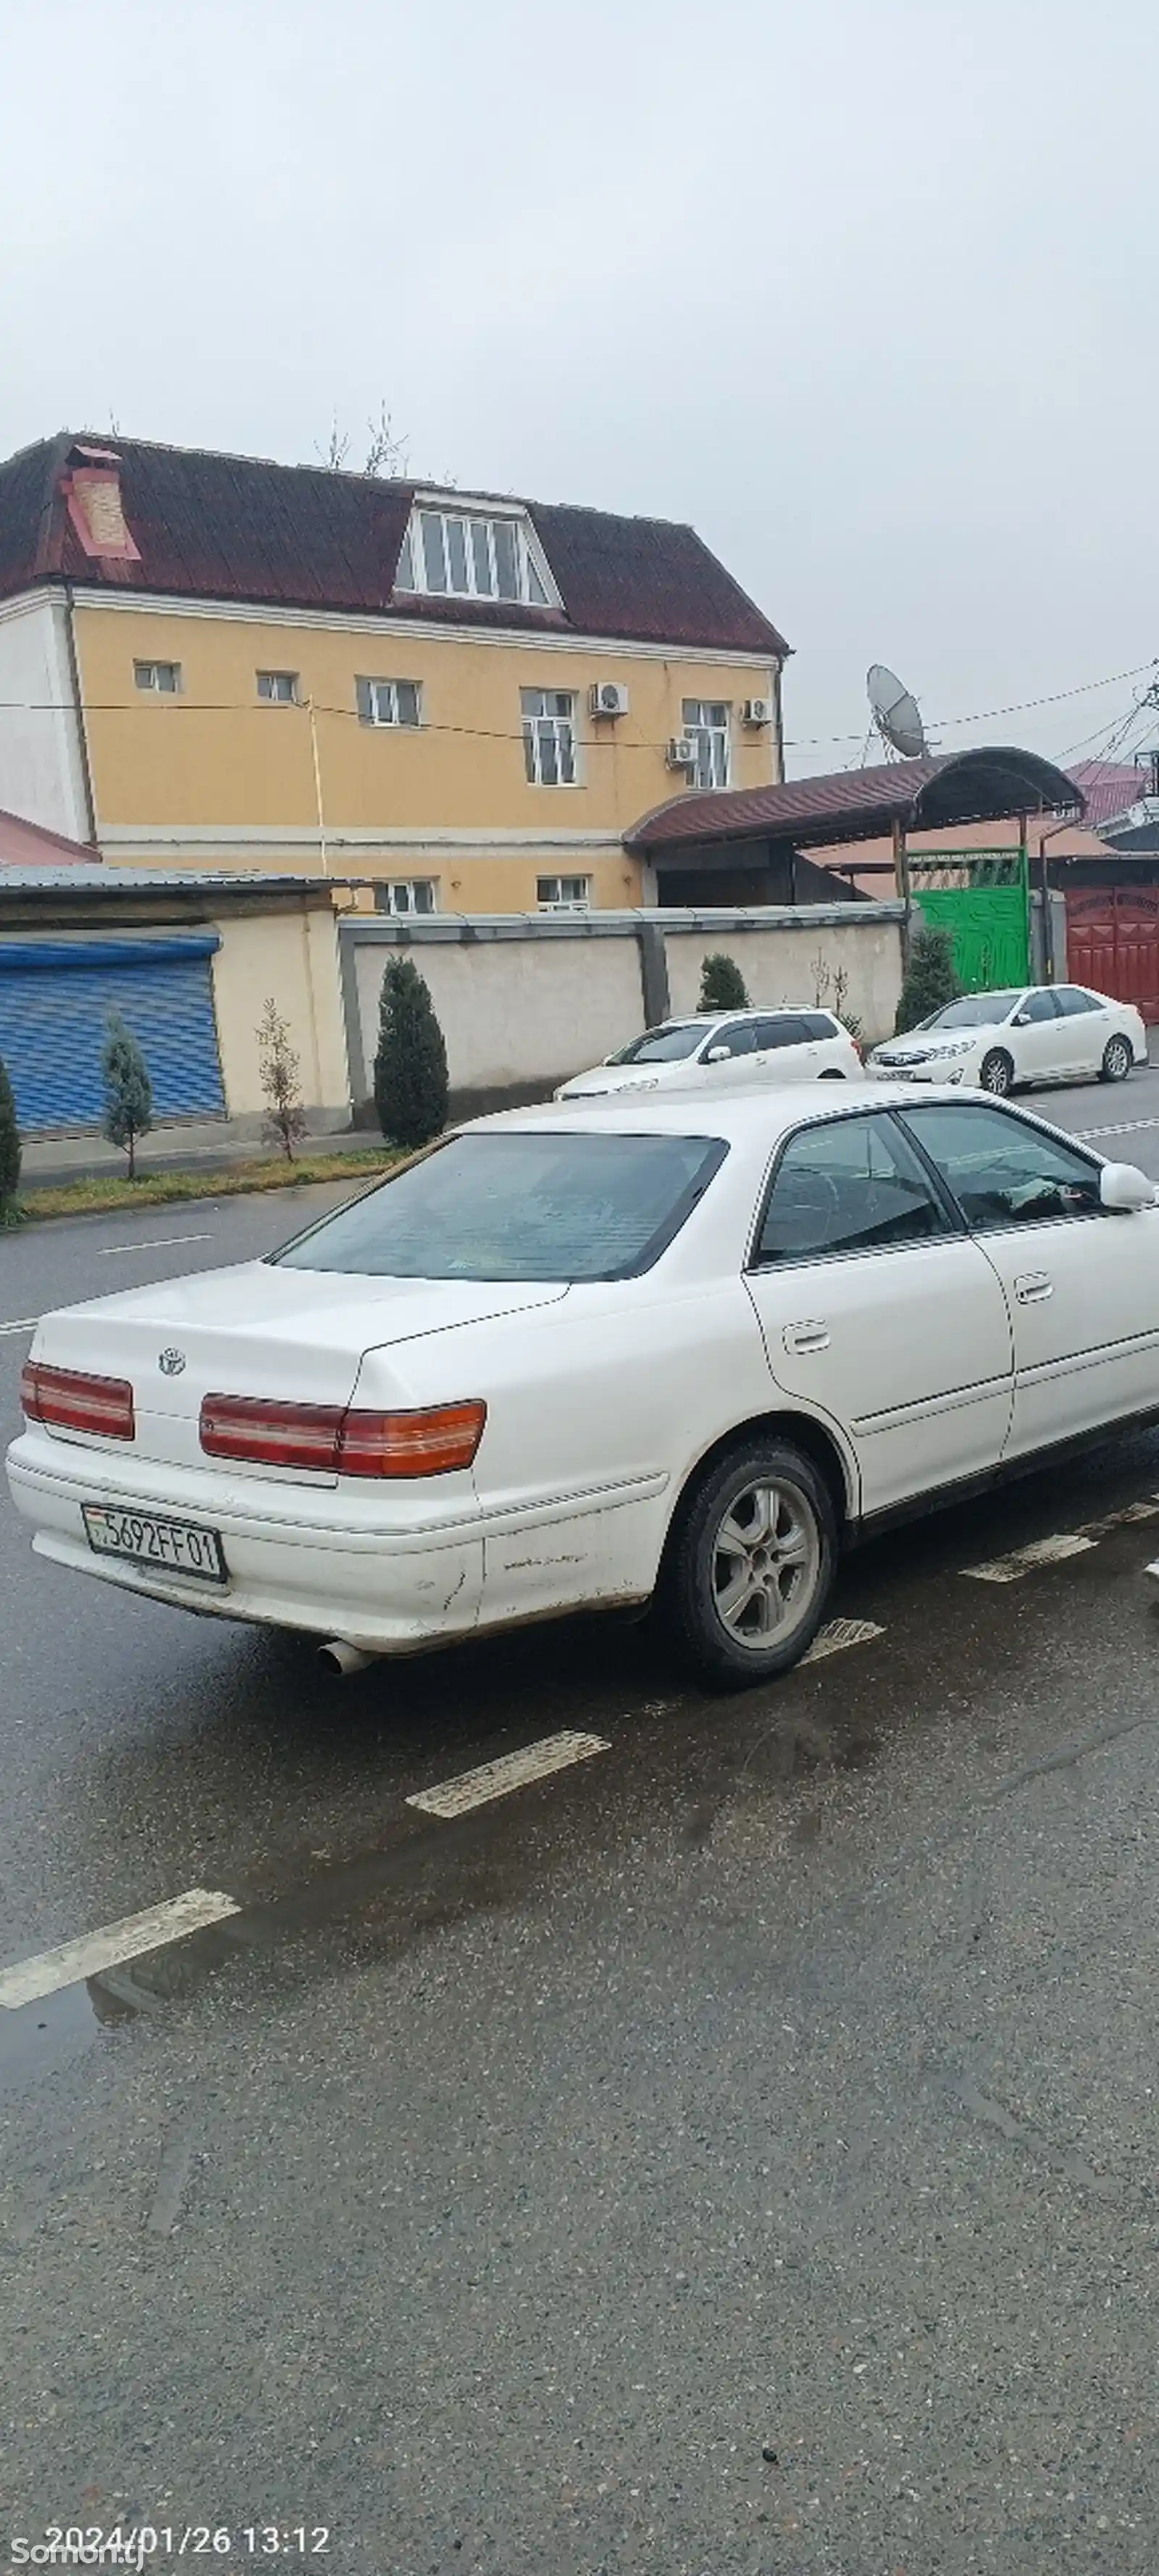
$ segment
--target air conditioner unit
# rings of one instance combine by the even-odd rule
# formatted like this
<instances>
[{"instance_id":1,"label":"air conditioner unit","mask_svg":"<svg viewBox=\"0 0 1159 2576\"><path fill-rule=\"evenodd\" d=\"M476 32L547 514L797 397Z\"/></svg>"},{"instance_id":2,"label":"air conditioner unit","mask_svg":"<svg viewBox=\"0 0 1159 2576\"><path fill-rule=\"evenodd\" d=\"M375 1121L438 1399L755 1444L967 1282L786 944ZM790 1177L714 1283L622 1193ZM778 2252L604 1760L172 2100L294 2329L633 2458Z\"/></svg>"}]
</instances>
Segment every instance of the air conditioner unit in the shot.
<instances>
[{"instance_id":1,"label":"air conditioner unit","mask_svg":"<svg viewBox=\"0 0 1159 2576\"><path fill-rule=\"evenodd\" d=\"M771 723L773 715L773 705L771 699L763 697L754 697L744 702L742 709L743 722L753 726L764 726Z\"/></svg>"},{"instance_id":2,"label":"air conditioner unit","mask_svg":"<svg viewBox=\"0 0 1159 2576\"><path fill-rule=\"evenodd\" d=\"M593 717L614 718L629 713L629 697L627 687L617 682L599 682L592 685L589 692L589 711Z\"/></svg>"},{"instance_id":3,"label":"air conditioner unit","mask_svg":"<svg viewBox=\"0 0 1159 2576\"><path fill-rule=\"evenodd\" d=\"M667 764L670 768L687 771L695 768L697 757L697 747L695 742L690 736L672 738L668 744Z\"/></svg>"}]
</instances>

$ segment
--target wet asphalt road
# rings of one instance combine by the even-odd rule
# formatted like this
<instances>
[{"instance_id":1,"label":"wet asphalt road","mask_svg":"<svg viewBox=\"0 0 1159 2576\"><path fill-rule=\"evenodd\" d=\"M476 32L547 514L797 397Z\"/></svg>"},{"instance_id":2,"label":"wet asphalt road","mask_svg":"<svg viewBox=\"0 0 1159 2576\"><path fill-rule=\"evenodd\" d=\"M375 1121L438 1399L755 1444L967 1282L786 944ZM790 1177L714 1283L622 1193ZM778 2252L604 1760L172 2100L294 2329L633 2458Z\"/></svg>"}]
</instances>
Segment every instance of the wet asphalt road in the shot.
<instances>
[{"instance_id":1,"label":"wet asphalt road","mask_svg":"<svg viewBox=\"0 0 1159 2576\"><path fill-rule=\"evenodd\" d=\"M561 1625L333 1685L302 1645L128 1601L33 1561L8 1503L1 1505L0 1962L9 1963L198 1885L229 1891L239 1916L112 1979L0 2017L0 2549L53 2523L173 2525L220 2527L234 2535L218 2566L250 2566L249 2526L328 2527L335 2576L904 2576L1152 2571L1159 2513L1153 2349L1159 2222L1157 1623L1140 1578L1159 1529L1122 1523L1087 1552L1005 1587L970 1581L961 1569L1159 1493L1159 1439L1149 1435L878 1544L847 1562L835 1608L884 1634L744 1699L705 1696L639 1628ZM224 1200L0 1240L0 1322L84 1293L260 1251L297 1226L299 1203ZM609 1752L450 1824L406 1807L407 1793L570 1725L608 1737ZM1132 1125L1102 1146L1159 1172L1159 1074L1041 1102L1070 1129ZM0 1420L12 1422L24 1336L0 1334Z\"/></svg>"}]
</instances>

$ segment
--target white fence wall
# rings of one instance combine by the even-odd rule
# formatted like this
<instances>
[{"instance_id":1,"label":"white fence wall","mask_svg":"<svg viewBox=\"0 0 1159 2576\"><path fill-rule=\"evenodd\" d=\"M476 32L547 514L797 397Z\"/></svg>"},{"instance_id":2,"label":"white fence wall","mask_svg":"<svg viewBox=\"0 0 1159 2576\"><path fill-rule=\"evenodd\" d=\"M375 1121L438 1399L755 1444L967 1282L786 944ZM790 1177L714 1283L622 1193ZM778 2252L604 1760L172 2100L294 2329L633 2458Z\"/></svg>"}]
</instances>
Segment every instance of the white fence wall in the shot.
<instances>
[{"instance_id":1,"label":"white fence wall","mask_svg":"<svg viewBox=\"0 0 1159 2576\"><path fill-rule=\"evenodd\" d=\"M370 1101L383 971L389 956L401 949L412 955L429 986L447 1045L454 1111L458 1116L546 1095L559 1081L594 1063L660 1018L696 1010L703 958L720 949L737 960L755 1004L821 1001L838 1008L837 977L844 976L844 1008L857 1016L868 1040L890 1032L900 988L902 907L898 904L839 904L747 912L666 912L399 920L351 913L341 923L340 940L352 1093L358 1113Z\"/></svg>"}]
</instances>

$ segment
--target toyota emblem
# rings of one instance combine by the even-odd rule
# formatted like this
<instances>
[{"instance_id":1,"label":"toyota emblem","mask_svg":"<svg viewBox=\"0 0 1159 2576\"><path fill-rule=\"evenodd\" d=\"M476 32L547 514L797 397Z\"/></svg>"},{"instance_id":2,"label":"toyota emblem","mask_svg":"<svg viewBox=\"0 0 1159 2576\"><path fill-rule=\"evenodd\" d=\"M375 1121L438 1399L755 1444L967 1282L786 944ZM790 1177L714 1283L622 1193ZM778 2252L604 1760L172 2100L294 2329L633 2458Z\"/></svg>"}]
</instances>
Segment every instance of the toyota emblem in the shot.
<instances>
[{"instance_id":1,"label":"toyota emblem","mask_svg":"<svg viewBox=\"0 0 1159 2576\"><path fill-rule=\"evenodd\" d=\"M170 1347L162 1351L159 1357L159 1367L161 1372L168 1377L175 1377L184 1371L186 1364L185 1355L178 1349Z\"/></svg>"}]
</instances>

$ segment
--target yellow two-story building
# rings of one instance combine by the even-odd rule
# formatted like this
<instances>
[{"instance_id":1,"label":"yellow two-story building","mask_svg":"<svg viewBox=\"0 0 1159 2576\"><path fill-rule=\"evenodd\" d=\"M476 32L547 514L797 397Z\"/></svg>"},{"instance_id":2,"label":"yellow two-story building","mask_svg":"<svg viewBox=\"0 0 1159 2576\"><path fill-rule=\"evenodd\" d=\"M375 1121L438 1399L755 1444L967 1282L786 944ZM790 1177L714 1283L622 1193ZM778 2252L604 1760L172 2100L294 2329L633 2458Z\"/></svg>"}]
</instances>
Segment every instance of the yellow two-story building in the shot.
<instances>
[{"instance_id":1,"label":"yellow two-story building","mask_svg":"<svg viewBox=\"0 0 1159 2576\"><path fill-rule=\"evenodd\" d=\"M524 912L559 906L606 909L649 903L663 892L649 863L625 850L624 836L644 813L685 789L760 787L780 780L783 639L689 526L218 454L62 434L0 465L0 806L95 846L109 862L373 878L377 902L398 913Z\"/></svg>"}]
</instances>

